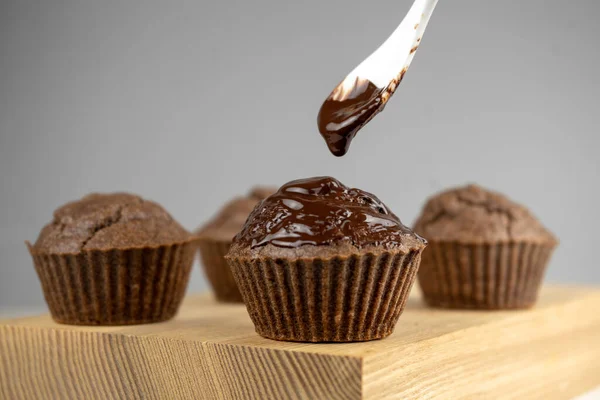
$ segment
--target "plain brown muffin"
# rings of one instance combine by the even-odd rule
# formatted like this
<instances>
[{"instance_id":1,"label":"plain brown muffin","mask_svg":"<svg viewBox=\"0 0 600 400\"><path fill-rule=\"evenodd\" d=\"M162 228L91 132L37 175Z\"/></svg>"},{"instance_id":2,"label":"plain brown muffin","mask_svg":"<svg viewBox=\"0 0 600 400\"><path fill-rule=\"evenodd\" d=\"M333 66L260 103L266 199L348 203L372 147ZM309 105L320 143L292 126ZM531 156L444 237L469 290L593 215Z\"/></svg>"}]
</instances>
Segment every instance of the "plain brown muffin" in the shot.
<instances>
[{"instance_id":1,"label":"plain brown muffin","mask_svg":"<svg viewBox=\"0 0 600 400\"><path fill-rule=\"evenodd\" d=\"M478 242L496 242L527 241L552 244L557 242L556 238L523 206L512 201L499 193L488 191L475 184L443 192L429 199L415 225L415 230L430 240L437 240L473 243Z\"/></svg>"},{"instance_id":2,"label":"plain brown muffin","mask_svg":"<svg viewBox=\"0 0 600 400\"><path fill-rule=\"evenodd\" d=\"M228 251L233 238L242 228L248 216L259 202L275 192L276 188L261 186L253 187L246 197L238 197L230 201L207 223L198 230L200 254L204 271L213 289L217 300L225 302L243 302L242 298L229 267L224 258Z\"/></svg>"},{"instance_id":3,"label":"plain brown muffin","mask_svg":"<svg viewBox=\"0 0 600 400\"><path fill-rule=\"evenodd\" d=\"M91 194L78 201L68 203L55 211L53 221L43 228L33 248L37 252L42 252L59 254L64 253L78 253L84 250L124 249L130 248L151 247L174 243L182 243L188 241L191 235L159 205L153 202L144 200L139 196L123 193L113 194Z\"/></svg>"},{"instance_id":4,"label":"plain brown muffin","mask_svg":"<svg viewBox=\"0 0 600 400\"><path fill-rule=\"evenodd\" d=\"M375 195L356 189L350 189L331 177L317 177L289 182L255 208L243 228L236 236L226 257L229 263L257 332L264 337L280 340L319 342L345 342L381 339L391 334L403 309L418 269L421 253L427 242L407 228Z\"/></svg>"},{"instance_id":5,"label":"plain brown muffin","mask_svg":"<svg viewBox=\"0 0 600 400\"><path fill-rule=\"evenodd\" d=\"M524 308L534 305L548 260L558 240L523 206L498 193L486 190L476 185L470 185L443 192L429 199L415 224L415 231L429 240L429 248L424 252L419 277L419 281L429 305L444 307L500 309L505 308Z\"/></svg>"},{"instance_id":6,"label":"plain brown muffin","mask_svg":"<svg viewBox=\"0 0 600 400\"><path fill-rule=\"evenodd\" d=\"M55 320L62 323L92 325L111 325L156 322L171 318L176 312L185 292L194 255L195 238L180 225L159 205L127 193L91 194L78 201L66 204L55 211L53 221L44 227L34 245L29 247L49 308Z\"/></svg>"}]
</instances>

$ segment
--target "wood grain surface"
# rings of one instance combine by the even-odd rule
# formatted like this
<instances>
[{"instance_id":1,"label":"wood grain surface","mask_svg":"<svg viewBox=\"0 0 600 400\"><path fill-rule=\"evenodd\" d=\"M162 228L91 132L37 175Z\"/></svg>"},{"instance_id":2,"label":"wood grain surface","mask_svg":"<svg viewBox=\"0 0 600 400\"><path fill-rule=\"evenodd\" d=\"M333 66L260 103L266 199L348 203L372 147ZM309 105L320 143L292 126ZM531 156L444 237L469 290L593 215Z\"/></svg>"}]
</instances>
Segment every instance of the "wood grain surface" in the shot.
<instances>
[{"instance_id":1,"label":"wood grain surface","mask_svg":"<svg viewBox=\"0 0 600 400\"><path fill-rule=\"evenodd\" d=\"M434 310L424 306L416 293L411 297L393 335L384 340L349 344L312 344L271 341L257 336L243 305L218 304L208 295L189 296L176 319L165 323L123 327L77 327L56 324L47 316L0 321L0 399L362 399L487 399L568 399L600 385L600 289L572 287L545 287L537 306L533 310L492 312Z\"/></svg>"}]
</instances>

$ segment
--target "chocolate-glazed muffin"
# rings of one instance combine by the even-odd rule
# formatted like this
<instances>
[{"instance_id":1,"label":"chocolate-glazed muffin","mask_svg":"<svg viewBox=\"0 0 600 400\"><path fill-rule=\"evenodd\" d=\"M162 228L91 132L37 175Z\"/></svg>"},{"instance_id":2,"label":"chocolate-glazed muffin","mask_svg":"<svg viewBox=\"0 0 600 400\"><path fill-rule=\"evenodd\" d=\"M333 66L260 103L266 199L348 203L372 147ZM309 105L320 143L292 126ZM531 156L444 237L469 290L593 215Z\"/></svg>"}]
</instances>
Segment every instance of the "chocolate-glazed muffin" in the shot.
<instances>
[{"instance_id":1,"label":"chocolate-glazed muffin","mask_svg":"<svg viewBox=\"0 0 600 400\"><path fill-rule=\"evenodd\" d=\"M556 238L524 207L495 192L488 191L476 185L470 185L441 193L429 199L415 225L415 231L429 240L429 245L423 256L418 279L427 303L432 306L454 308L499 309L528 308L535 303L548 261L557 243Z\"/></svg>"},{"instance_id":2,"label":"chocolate-glazed muffin","mask_svg":"<svg viewBox=\"0 0 600 400\"><path fill-rule=\"evenodd\" d=\"M112 194L91 194L78 201L68 203L55 211L53 221L44 227L34 245L27 243L52 316L57 322L68 324L87 325L116 325L149 323L167 320L174 316L184 296L195 251L195 238L182 227L159 205L131 194L116 193Z\"/></svg>"},{"instance_id":3,"label":"chocolate-glazed muffin","mask_svg":"<svg viewBox=\"0 0 600 400\"><path fill-rule=\"evenodd\" d=\"M356 189L350 189L335 179L328 177L318 177L289 182L255 208L241 232L235 237L227 258L257 332L264 337L280 340L318 342L346 342L379 339L391 334L403 309L418 269L421 253L427 242L407 228L375 195Z\"/></svg>"},{"instance_id":4,"label":"chocolate-glazed muffin","mask_svg":"<svg viewBox=\"0 0 600 400\"><path fill-rule=\"evenodd\" d=\"M238 289L230 269L224 258L228 251L234 236L240 231L249 215L258 203L275 192L277 188L263 187L254 187L247 196L235 198L225 205L214 218L198 230L200 252L203 269L213 289L217 300L225 302L243 302L242 297Z\"/></svg>"}]
</instances>

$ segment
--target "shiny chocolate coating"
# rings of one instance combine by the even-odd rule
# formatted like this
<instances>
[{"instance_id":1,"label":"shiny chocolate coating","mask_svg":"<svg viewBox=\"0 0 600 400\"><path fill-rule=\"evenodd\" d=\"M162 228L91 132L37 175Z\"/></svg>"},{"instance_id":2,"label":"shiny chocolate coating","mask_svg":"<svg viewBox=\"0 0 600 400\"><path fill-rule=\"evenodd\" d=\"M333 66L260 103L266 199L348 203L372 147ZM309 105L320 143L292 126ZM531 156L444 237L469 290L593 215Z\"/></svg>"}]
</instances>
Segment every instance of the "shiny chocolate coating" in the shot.
<instances>
[{"instance_id":1,"label":"shiny chocolate coating","mask_svg":"<svg viewBox=\"0 0 600 400\"><path fill-rule=\"evenodd\" d=\"M326 142L331 153L338 157L346 154L349 148L351 142L359 130L379 112L383 110L385 104L382 97L384 90L375 86L370 80L357 80L351 92L342 100L336 100L332 96L328 97L321 107L317 119L319 131Z\"/></svg>"},{"instance_id":2,"label":"shiny chocolate coating","mask_svg":"<svg viewBox=\"0 0 600 400\"><path fill-rule=\"evenodd\" d=\"M336 179L329 177L317 177L292 181L284 185L274 194L262 201L249 216L244 227L234 239L234 243L254 249L268 244L285 248L294 248L305 245L327 245L341 241L348 241L358 248L371 245L392 248L399 247L407 236L426 242L401 223L398 217L389 210L376 196L358 189L348 188Z\"/></svg>"}]
</instances>

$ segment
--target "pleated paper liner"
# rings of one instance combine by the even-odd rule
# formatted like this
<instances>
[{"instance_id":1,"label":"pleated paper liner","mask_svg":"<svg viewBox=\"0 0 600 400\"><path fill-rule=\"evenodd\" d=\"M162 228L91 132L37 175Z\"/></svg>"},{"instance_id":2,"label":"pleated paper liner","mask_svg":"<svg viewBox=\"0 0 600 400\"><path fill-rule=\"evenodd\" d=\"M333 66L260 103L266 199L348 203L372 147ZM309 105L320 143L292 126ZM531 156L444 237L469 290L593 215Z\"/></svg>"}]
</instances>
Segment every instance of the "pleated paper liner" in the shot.
<instances>
[{"instance_id":1,"label":"pleated paper liner","mask_svg":"<svg viewBox=\"0 0 600 400\"><path fill-rule=\"evenodd\" d=\"M365 341L384 338L391 334L403 310L419 266L421 249L407 254L387 252L377 256L373 254L359 254L343 257L289 260L281 259L228 259L249 313L258 334L270 339L309 342L342 342Z\"/></svg>"},{"instance_id":2,"label":"pleated paper liner","mask_svg":"<svg viewBox=\"0 0 600 400\"><path fill-rule=\"evenodd\" d=\"M75 254L48 254L38 253L27 242L48 305L53 319L59 323L75 325L123 325L152 323L168 320L175 315L183 299L187 286L197 244L192 241L155 247L137 248L118 250L95 250L85 251Z\"/></svg>"},{"instance_id":3,"label":"pleated paper liner","mask_svg":"<svg viewBox=\"0 0 600 400\"><path fill-rule=\"evenodd\" d=\"M554 249L554 244L521 243L471 244L430 242L423 254L418 279L426 302L433 307L476 309L512 309L529 308L535 304L548 262Z\"/></svg>"},{"instance_id":4,"label":"pleated paper liner","mask_svg":"<svg viewBox=\"0 0 600 400\"><path fill-rule=\"evenodd\" d=\"M229 266L224 258L229 249L231 242L216 241L205 238L199 239L199 245L202 264L205 274L213 289L217 300L224 302L243 302L242 296L238 288Z\"/></svg>"}]
</instances>

